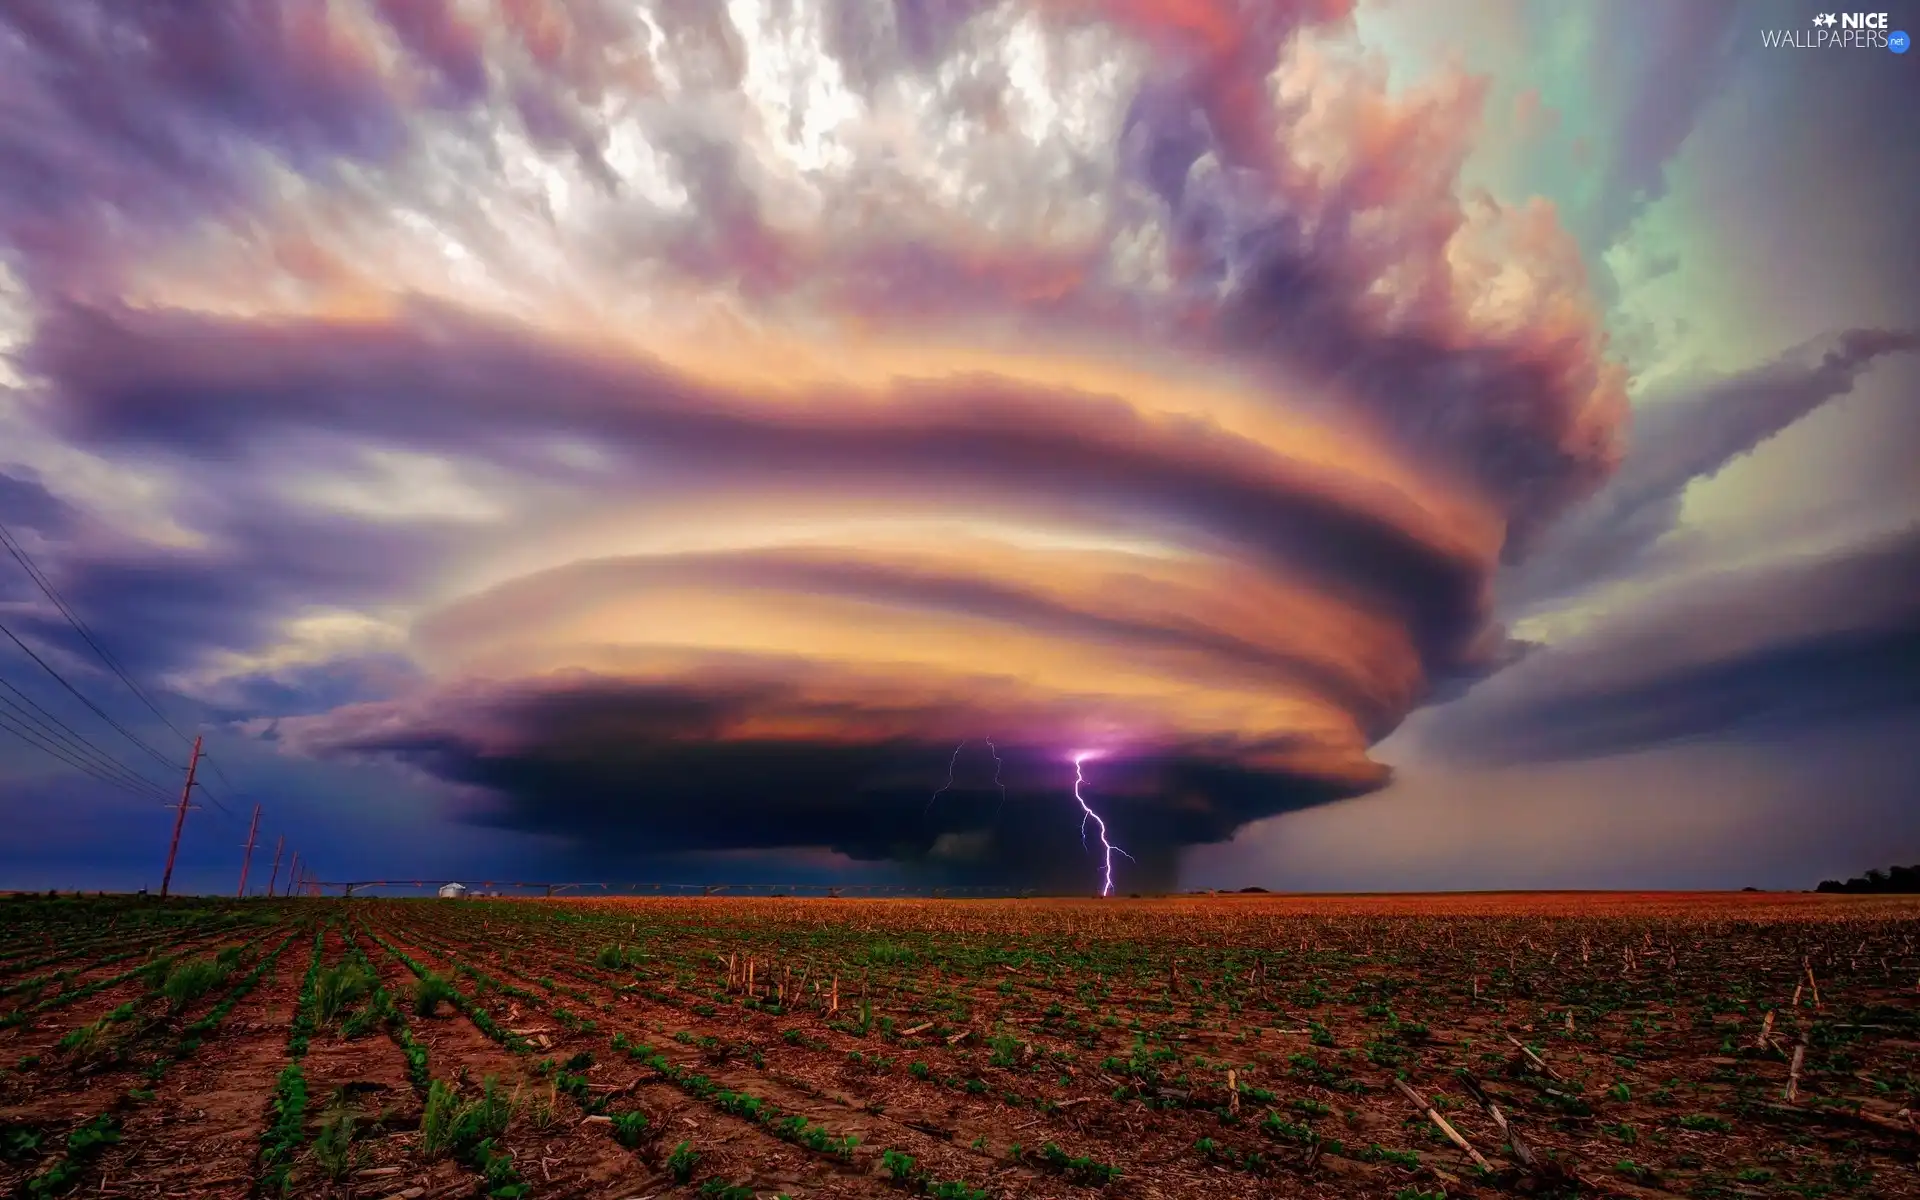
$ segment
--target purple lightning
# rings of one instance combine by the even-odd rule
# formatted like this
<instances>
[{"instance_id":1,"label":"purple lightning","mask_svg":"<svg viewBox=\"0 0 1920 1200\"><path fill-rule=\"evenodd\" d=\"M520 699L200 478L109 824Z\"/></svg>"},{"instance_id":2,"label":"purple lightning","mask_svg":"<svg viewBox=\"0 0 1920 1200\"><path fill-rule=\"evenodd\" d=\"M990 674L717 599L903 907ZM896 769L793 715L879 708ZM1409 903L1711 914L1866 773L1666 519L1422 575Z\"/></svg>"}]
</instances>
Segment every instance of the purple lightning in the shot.
<instances>
[{"instance_id":1,"label":"purple lightning","mask_svg":"<svg viewBox=\"0 0 1920 1200\"><path fill-rule=\"evenodd\" d=\"M930 813L932 807L939 797L955 785L955 774L958 756L970 739L960 741L950 759L948 776L944 784L933 793L923 811L923 817ZM995 818L997 820L1007 798L1007 790L1002 779L1003 761L992 738L983 739L994 759L996 768L993 781L1000 794L1000 804L996 807Z\"/></svg>"},{"instance_id":2,"label":"purple lightning","mask_svg":"<svg viewBox=\"0 0 1920 1200\"><path fill-rule=\"evenodd\" d=\"M1097 826L1103 851L1103 897L1113 893L1113 876L1112 857L1117 854L1133 862L1131 855L1108 840L1106 822L1088 804L1081 791L1084 782L1083 762L1097 755L1092 751L1081 751L1072 756L1076 775L1073 790L1074 797L1083 813L1081 832L1084 848L1088 821L1092 821ZM956 745L950 758L948 775L944 783L932 793L923 811L923 817L929 814L935 802L954 786L958 758L970 739L964 739ZM1007 799L1007 790L1002 777L1003 761L993 740L983 738L994 758L996 768L993 782L1000 793L1000 804L996 809L996 820Z\"/></svg>"},{"instance_id":3,"label":"purple lightning","mask_svg":"<svg viewBox=\"0 0 1920 1200\"><path fill-rule=\"evenodd\" d=\"M956 747L950 759L948 776L945 783L933 793L923 811L923 818L930 813L932 807L939 797L954 786L954 775L958 757L968 740L962 740Z\"/></svg>"},{"instance_id":4,"label":"purple lightning","mask_svg":"<svg viewBox=\"0 0 1920 1200\"><path fill-rule=\"evenodd\" d=\"M1088 806L1081 793L1081 786L1085 782L1082 767L1083 761L1092 756L1092 752L1080 752L1073 757L1076 775L1073 794L1083 811L1082 836L1084 845L1087 820L1091 819L1097 826L1104 853L1104 865L1103 896L1110 896L1113 891L1112 855L1118 853L1132 862L1131 856L1123 850L1109 843L1105 821Z\"/></svg>"}]
</instances>

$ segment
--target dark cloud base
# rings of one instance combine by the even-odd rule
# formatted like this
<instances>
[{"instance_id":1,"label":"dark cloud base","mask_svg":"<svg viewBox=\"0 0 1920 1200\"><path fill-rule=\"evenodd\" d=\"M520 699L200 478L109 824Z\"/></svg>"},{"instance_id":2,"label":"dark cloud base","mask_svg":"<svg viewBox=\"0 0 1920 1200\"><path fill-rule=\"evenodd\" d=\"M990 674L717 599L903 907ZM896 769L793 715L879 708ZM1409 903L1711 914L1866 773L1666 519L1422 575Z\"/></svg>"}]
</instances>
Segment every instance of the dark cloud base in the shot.
<instances>
[{"instance_id":1,"label":"dark cloud base","mask_svg":"<svg viewBox=\"0 0 1920 1200\"><path fill-rule=\"evenodd\" d=\"M722 714L711 696L607 681L589 685L575 678L561 690L494 703L474 726L503 723L514 730L506 747L450 727L383 733L379 721L362 734L337 736L325 749L334 754L369 754L404 761L442 781L477 788L498 800L474 811L477 823L568 841L583 868L617 873L631 862L677 853L822 847L861 861L896 861L927 877L955 883L994 883L1076 893L1098 883L1098 859L1083 847L1071 747L1021 745L1016 731L994 737L1005 796L993 783L997 765L983 737L965 743L894 739L848 744L764 739L716 740L699 730ZM1083 792L1132 861L1116 860L1122 890L1163 890L1174 886L1180 848L1225 839L1250 820L1355 794L1354 786L1213 761L1197 754L1160 752L1089 760Z\"/></svg>"}]
</instances>

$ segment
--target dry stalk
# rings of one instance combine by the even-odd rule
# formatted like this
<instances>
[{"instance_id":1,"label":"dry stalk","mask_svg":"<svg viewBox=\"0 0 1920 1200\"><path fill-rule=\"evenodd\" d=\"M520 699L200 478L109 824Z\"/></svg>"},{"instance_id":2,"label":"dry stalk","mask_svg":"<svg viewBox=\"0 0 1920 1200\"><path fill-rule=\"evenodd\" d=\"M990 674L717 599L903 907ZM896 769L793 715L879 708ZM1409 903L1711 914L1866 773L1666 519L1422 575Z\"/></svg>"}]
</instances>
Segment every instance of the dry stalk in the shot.
<instances>
[{"instance_id":1,"label":"dry stalk","mask_svg":"<svg viewBox=\"0 0 1920 1200\"><path fill-rule=\"evenodd\" d=\"M1403 1095L1437 1127L1479 1167L1490 1174L1493 1170L1492 1166L1431 1104L1406 1082L1397 1078L1393 1081Z\"/></svg>"},{"instance_id":2,"label":"dry stalk","mask_svg":"<svg viewBox=\"0 0 1920 1200\"><path fill-rule=\"evenodd\" d=\"M1533 1150L1516 1128L1512 1127L1498 1105L1485 1093L1478 1080L1469 1073L1463 1073L1461 1077L1462 1083L1487 1112L1504 1137L1516 1160L1529 1170L1535 1169L1536 1159Z\"/></svg>"},{"instance_id":3,"label":"dry stalk","mask_svg":"<svg viewBox=\"0 0 1920 1200\"><path fill-rule=\"evenodd\" d=\"M1794 1103L1797 1099L1797 1090L1807 1045L1807 1034L1803 1031L1800 1039L1794 1050L1790 1064L1789 1077L1784 1097L1788 1103Z\"/></svg>"},{"instance_id":4,"label":"dry stalk","mask_svg":"<svg viewBox=\"0 0 1920 1200\"><path fill-rule=\"evenodd\" d=\"M1518 1049L1532 1065L1543 1073L1554 1079L1564 1081L1564 1077L1560 1075L1536 1053L1508 1033L1507 1040Z\"/></svg>"}]
</instances>

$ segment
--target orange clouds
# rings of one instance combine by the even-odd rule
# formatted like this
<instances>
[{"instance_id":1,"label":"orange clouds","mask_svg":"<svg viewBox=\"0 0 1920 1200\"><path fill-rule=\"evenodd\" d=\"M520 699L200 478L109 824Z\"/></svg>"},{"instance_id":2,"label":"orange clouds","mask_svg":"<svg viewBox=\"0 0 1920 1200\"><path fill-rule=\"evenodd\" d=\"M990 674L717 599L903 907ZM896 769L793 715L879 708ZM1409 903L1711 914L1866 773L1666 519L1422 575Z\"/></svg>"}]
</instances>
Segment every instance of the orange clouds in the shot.
<instances>
[{"instance_id":1,"label":"orange clouds","mask_svg":"<svg viewBox=\"0 0 1920 1200\"><path fill-rule=\"evenodd\" d=\"M947 833L910 820L928 759L963 736L1003 738L1014 795L1050 795L1064 752L1091 746L1142 855L1221 836L1253 816L1378 785L1367 749L1435 686L1498 660L1488 592L1499 557L1607 473L1623 405L1577 257L1550 208L1458 194L1485 91L1461 76L1401 95L1340 43L1349 4L1151 0L902 8L888 31L851 32L802 3L737 20L719 5L670 2L628 11L514 0L489 7L358 2L232 23L193 59L226 94L179 75L189 50L143 58L144 9L101 10L126 36L101 39L59 16L28 52L87 59L123 101L185 130L171 165L132 152L127 127L60 93L35 94L59 136L17 155L89 205L0 191L4 227L100 230L82 290L59 237L30 246L36 325L22 360L64 435L89 448L237 462L284 517L320 526L353 601L412 629L421 689L286 721L287 741L321 753L382 755L505 797L510 821L547 832L616 827L685 848L823 843L864 855L916 857Z\"/></svg>"}]
</instances>

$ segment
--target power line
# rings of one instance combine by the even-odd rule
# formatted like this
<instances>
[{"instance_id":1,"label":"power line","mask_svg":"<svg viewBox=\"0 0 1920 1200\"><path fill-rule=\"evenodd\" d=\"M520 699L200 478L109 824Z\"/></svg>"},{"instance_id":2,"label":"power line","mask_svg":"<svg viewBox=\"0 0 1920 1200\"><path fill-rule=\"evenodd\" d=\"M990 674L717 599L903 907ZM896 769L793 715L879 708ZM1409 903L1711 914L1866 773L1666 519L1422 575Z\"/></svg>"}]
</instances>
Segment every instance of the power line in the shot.
<instances>
[{"instance_id":1,"label":"power line","mask_svg":"<svg viewBox=\"0 0 1920 1200\"><path fill-rule=\"evenodd\" d=\"M231 782L230 778L225 775L216 757L204 750L202 757L219 777L223 785L233 791L238 792L242 790Z\"/></svg>"},{"instance_id":2,"label":"power line","mask_svg":"<svg viewBox=\"0 0 1920 1200\"><path fill-rule=\"evenodd\" d=\"M76 751L84 756L100 760L100 765L126 776L138 784L165 792L165 788L128 765L72 727L12 682L0 676L0 686L18 698L18 704L9 701L9 706L18 709L21 703L38 715L31 718L36 726L46 728L47 732L63 741L77 744Z\"/></svg>"},{"instance_id":3,"label":"power line","mask_svg":"<svg viewBox=\"0 0 1920 1200\"><path fill-rule=\"evenodd\" d=\"M63 750L87 761L99 769L123 778L131 784L164 796L158 785L118 760L81 735L4 678L0 678L0 686L20 698L18 702L0 694L0 704L16 714L16 721L25 722L39 736L61 745Z\"/></svg>"},{"instance_id":4,"label":"power line","mask_svg":"<svg viewBox=\"0 0 1920 1200\"><path fill-rule=\"evenodd\" d=\"M146 799L166 799L164 790L81 735L10 682L0 678L0 682L29 708L0 695L0 702L27 723L0 712L0 729L87 775ZM160 894L166 898L174 869L183 824L195 786L222 815L238 820L217 795L196 779L196 770L203 757L202 737L187 738L103 645L5 525L0 522L0 543L97 657L164 726L192 747L178 804ZM66 690L115 731L170 771L179 769L163 755L108 714L2 622L0 632ZM256 804L248 837L249 855L261 808ZM224 785L233 786L215 765Z\"/></svg>"},{"instance_id":5,"label":"power line","mask_svg":"<svg viewBox=\"0 0 1920 1200\"><path fill-rule=\"evenodd\" d=\"M101 660L158 719L185 742L193 740L171 723L164 713L96 639L91 630L54 587L11 533L4 523L0 523L0 542Z\"/></svg>"},{"instance_id":6,"label":"power line","mask_svg":"<svg viewBox=\"0 0 1920 1200\"><path fill-rule=\"evenodd\" d=\"M6 714L0 712L0 727L21 740L51 756L93 777L137 796L150 799L164 799L163 794L157 791L138 787L124 778L113 774L48 739L38 731Z\"/></svg>"},{"instance_id":7,"label":"power line","mask_svg":"<svg viewBox=\"0 0 1920 1200\"><path fill-rule=\"evenodd\" d=\"M203 780L197 780L194 785L200 792L219 812L228 817L237 820L234 813L209 789ZM204 763L208 761L208 757L203 749L200 756L201 762Z\"/></svg>"},{"instance_id":8,"label":"power line","mask_svg":"<svg viewBox=\"0 0 1920 1200\"><path fill-rule=\"evenodd\" d=\"M4 635L70 693L115 730L151 757L171 771L184 770L181 766L172 763L151 746L127 729L82 693L62 675L36 653L4 624L0 622L0 635Z\"/></svg>"},{"instance_id":9,"label":"power line","mask_svg":"<svg viewBox=\"0 0 1920 1200\"><path fill-rule=\"evenodd\" d=\"M104 648L86 623L61 595L4 523L0 523L0 542L74 630L113 673L156 718L185 743L195 742L176 726L112 655ZM163 758L82 696L83 701L124 735L172 769L180 769ZM202 784L202 791L219 812L235 821L239 818ZM213 763L214 771L228 788L238 791L217 764ZM70 685L65 685L78 696L78 692Z\"/></svg>"},{"instance_id":10,"label":"power line","mask_svg":"<svg viewBox=\"0 0 1920 1200\"><path fill-rule=\"evenodd\" d=\"M95 766L83 759L72 756L56 744L42 739L27 727L20 725L4 713L0 713L0 728L41 751L92 777L143 799L159 800L166 798L156 790L143 790Z\"/></svg>"},{"instance_id":11,"label":"power line","mask_svg":"<svg viewBox=\"0 0 1920 1200\"><path fill-rule=\"evenodd\" d=\"M200 757L201 764L212 768L222 781L223 786L235 792L239 791L224 774L211 752L202 749ZM237 817L228 809L202 780L197 785L205 796L223 813L237 821Z\"/></svg>"}]
</instances>

